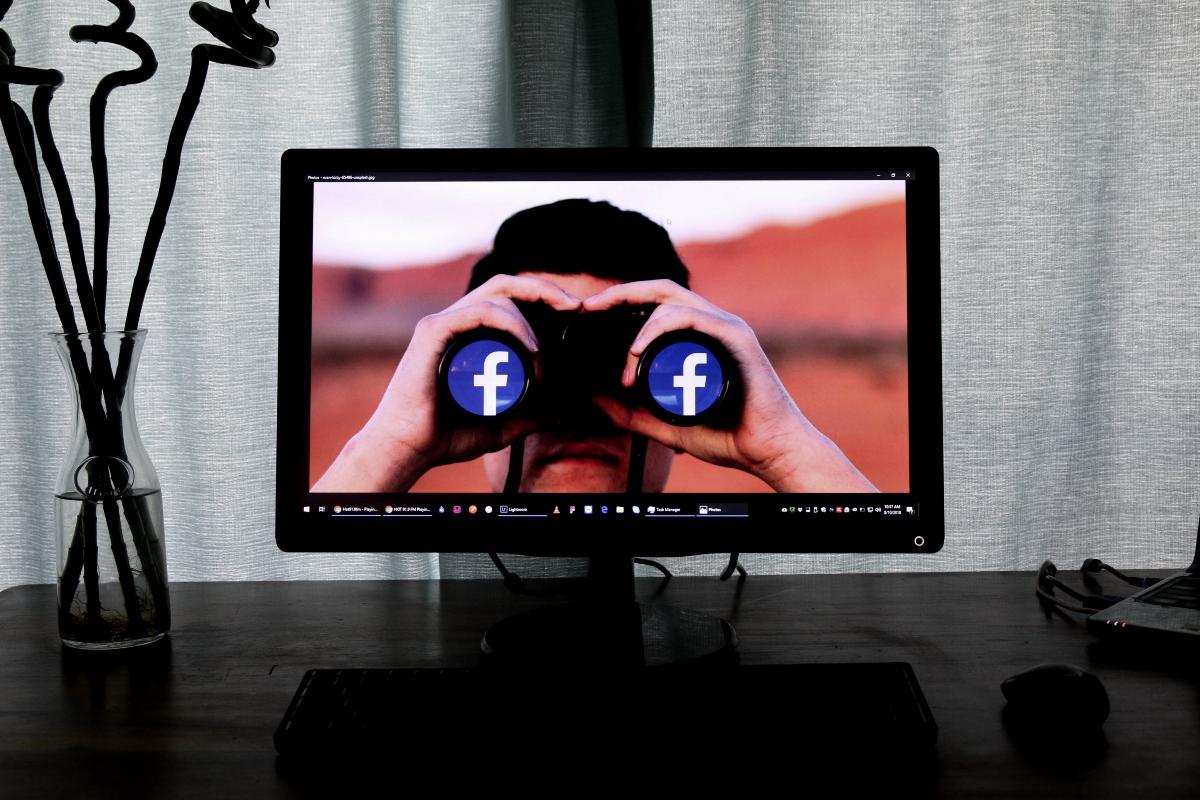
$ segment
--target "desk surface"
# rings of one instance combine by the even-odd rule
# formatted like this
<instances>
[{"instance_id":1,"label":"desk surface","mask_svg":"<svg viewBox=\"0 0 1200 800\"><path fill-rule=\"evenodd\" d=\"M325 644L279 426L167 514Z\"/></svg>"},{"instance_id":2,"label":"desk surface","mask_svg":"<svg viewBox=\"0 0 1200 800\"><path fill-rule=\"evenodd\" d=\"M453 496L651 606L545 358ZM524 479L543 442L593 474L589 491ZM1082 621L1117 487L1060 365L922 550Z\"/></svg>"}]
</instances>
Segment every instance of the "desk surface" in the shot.
<instances>
[{"instance_id":1,"label":"desk surface","mask_svg":"<svg viewBox=\"0 0 1200 800\"><path fill-rule=\"evenodd\" d=\"M399 581L391 582L181 583L171 586L175 623L168 645L132 658L80 661L60 646L55 625L55 600L52 586L21 586L0 592L0 796L127 796L144 793L167 797L296 796L304 789L276 771L272 734L304 671L318 667L464 666L476 663L480 636L492 621L547 601L510 595L498 581ZM1195 664L1101 646L1079 621L1042 611L1033 596L1031 573L815 575L811 576L752 576L740 587L711 578L675 578L657 600L725 616L738 630L742 663L906 661L912 664L940 729L935 795L1069 795L1092 798L1194 794L1200 772L1194 753L1200 748L1200 684ZM1095 672L1107 686L1113 708L1105 726L1108 751L1094 763L1066 765L1018 751L1001 726L1001 679L1042 662L1072 662ZM638 578L639 597L650 597L659 581ZM747 786L764 765L738 765Z\"/></svg>"}]
</instances>

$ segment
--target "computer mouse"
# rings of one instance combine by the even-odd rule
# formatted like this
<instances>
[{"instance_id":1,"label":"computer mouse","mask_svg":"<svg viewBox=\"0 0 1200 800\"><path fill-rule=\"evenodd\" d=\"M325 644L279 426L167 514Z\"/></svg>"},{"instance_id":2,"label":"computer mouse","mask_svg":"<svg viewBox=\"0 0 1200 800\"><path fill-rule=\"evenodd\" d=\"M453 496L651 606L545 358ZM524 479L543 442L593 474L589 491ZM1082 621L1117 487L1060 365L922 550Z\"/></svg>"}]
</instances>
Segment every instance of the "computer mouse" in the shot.
<instances>
[{"instance_id":1,"label":"computer mouse","mask_svg":"<svg viewBox=\"0 0 1200 800\"><path fill-rule=\"evenodd\" d=\"M1098 731L1109 714L1110 706L1108 695L1103 685L1096 676L1072 664L1050 663L1039 665L1002 681L1001 690L1008 702L1005 711L1006 722L1019 727L1044 729L1048 732L1070 728L1080 731Z\"/></svg>"}]
</instances>

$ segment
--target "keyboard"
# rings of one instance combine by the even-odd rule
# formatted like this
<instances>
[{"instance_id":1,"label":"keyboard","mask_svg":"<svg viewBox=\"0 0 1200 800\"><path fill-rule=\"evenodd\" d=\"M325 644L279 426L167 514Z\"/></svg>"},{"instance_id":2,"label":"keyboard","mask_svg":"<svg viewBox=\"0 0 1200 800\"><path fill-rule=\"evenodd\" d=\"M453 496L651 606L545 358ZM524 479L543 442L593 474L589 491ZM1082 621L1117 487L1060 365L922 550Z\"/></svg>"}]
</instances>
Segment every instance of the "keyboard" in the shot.
<instances>
[{"instance_id":1,"label":"keyboard","mask_svg":"<svg viewBox=\"0 0 1200 800\"><path fill-rule=\"evenodd\" d=\"M580 757L599 752L635 759L642 748L659 741L686 748L719 746L724 752L759 758L770 751L795 760L799 755L833 751L910 753L916 750L931 752L938 730L910 666L903 663L744 665L716 669L658 668L571 673L503 670L483 667L451 669L320 669L307 671L274 735L277 752L294 763L326 764L353 757L389 763L402 752L406 761L447 751L513 757L530 754Z\"/></svg>"},{"instance_id":2,"label":"keyboard","mask_svg":"<svg viewBox=\"0 0 1200 800\"><path fill-rule=\"evenodd\" d=\"M1200 575L1186 574L1173 579L1169 579L1151 588L1136 598L1140 602L1163 606L1184 608L1200 610Z\"/></svg>"}]
</instances>

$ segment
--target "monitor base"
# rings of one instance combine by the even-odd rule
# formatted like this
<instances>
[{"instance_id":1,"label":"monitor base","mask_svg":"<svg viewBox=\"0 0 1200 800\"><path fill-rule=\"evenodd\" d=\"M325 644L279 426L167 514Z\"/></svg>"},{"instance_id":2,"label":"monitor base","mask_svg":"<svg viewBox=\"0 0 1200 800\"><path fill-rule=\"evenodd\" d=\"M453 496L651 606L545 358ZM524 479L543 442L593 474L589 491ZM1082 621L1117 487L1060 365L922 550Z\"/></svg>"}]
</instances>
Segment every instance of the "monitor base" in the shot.
<instances>
[{"instance_id":1,"label":"monitor base","mask_svg":"<svg viewBox=\"0 0 1200 800\"><path fill-rule=\"evenodd\" d=\"M584 603L549 606L504 619L494 624L482 639L483 663L489 666L542 667L587 669L599 667L719 666L737 663L737 636L732 626L725 620L702 612L665 605L627 602L613 605Z\"/></svg>"}]
</instances>

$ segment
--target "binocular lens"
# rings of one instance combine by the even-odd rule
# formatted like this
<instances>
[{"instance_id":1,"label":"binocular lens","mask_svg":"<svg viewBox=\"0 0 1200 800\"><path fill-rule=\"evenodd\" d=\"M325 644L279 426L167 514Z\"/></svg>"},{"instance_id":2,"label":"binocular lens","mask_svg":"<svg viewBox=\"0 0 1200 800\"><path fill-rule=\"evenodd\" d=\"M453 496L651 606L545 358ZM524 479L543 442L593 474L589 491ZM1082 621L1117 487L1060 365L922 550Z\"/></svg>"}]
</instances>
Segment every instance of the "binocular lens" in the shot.
<instances>
[{"instance_id":1,"label":"binocular lens","mask_svg":"<svg viewBox=\"0 0 1200 800\"><path fill-rule=\"evenodd\" d=\"M644 352L638 366L638 383L644 387L648 409L660 418L677 425L711 424L717 416L730 389L732 369L727 352L721 344L711 337L694 331L681 331L659 338Z\"/></svg>"},{"instance_id":2,"label":"binocular lens","mask_svg":"<svg viewBox=\"0 0 1200 800\"><path fill-rule=\"evenodd\" d=\"M456 341L444 355L441 370L450 397L461 410L478 417L499 417L517 406L527 391L531 372L524 349L514 339L499 331L485 331L480 335Z\"/></svg>"}]
</instances>

